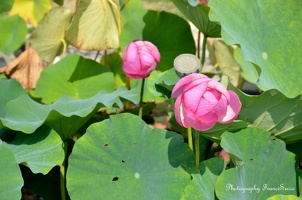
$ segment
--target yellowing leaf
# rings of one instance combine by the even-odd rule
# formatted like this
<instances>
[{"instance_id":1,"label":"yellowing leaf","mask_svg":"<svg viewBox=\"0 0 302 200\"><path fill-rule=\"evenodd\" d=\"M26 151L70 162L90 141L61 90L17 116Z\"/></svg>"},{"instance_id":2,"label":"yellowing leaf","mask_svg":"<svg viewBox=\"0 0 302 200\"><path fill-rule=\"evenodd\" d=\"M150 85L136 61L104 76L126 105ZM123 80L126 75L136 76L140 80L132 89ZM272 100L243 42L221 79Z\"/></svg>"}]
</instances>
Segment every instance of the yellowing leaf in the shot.
<instances>
[{"instance_id":1,"label":"yellowing leaf","mask_svg":"<svg viewBox=\"0 0 302 200\"><path fill-rule=\"evenodd\" d=\"M64 44L65 43L64 38L66 29L71 19L72 15L71 11L63 7L57 7L50 10L44 17L38 25L36 29L31 36L29 40L34 49L49 63L52 63L56 55L58 55Z\"/></svg>"},{"instance_id":2,"label":"yellowing leaf","mask_svg":"<svg viewBox=\"0 0 302 200\"><path fill-rule=\"evenodd\" d=\"M33 24L33 26L36 26L38 22L39 21L43 18L44 14L50 9L51 9L51 1L49 0L15 0L12 10L10 11L10 15L17 14L19 14L23 19L29 23Z\"/></svg>"},{"instance_id":3,"label":"yellowing leaf","mask_svg":"<svg viewBox=\"0 0 302 200\"><path fill-rule=\"evenodd\" d=\"M119 0L78 0L77 5L76 12L71 24L66 33L66 39L69 43L78 48L84 50L104 50L119 47L119 35L121 24L120 14L119 7Z\"/></svg>"}]
</instances>

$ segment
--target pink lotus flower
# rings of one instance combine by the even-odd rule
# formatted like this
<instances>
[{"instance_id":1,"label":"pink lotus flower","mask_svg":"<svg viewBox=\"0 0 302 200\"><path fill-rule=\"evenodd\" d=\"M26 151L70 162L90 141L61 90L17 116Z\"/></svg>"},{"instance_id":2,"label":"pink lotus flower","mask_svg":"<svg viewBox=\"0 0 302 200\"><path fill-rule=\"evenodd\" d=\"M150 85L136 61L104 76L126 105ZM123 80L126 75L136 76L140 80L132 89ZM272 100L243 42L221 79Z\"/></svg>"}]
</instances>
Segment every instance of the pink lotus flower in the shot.
<instances>
[{"instance_id":1,"label":"pink lotus flower","mask_svg":"<svg viewBox=\"0 0 302 200\"><path fill-rule=\"evenodd\" d=\"M238 115L241 109L241 103L236 93L230 90L226 90L224 86L220 83L202 74L193 73L180 79L177 83L173 89L172 93L172 97L177 98L175 103L174 110L176 119L178 123L182 126L186 128L190 126L197 130L202 131L209 130L218 122L223 124L232 122Z\"/></svg>"},{"instance_id":2,"label":"pink lotus flower","mask_svg":"<svg viewBox=\"0 0 302 200\"><path fill-rule=\"evenodd\" d=\"M131 43L125 48L123 56L123 70L128 77L130 78L137 79L144 78L148 77L153 70L155 70L157 62L161 61L160 60L160 54L156 46L154 45L150 42L146 41L136 40Z\"/></svg>"}]
</instances>

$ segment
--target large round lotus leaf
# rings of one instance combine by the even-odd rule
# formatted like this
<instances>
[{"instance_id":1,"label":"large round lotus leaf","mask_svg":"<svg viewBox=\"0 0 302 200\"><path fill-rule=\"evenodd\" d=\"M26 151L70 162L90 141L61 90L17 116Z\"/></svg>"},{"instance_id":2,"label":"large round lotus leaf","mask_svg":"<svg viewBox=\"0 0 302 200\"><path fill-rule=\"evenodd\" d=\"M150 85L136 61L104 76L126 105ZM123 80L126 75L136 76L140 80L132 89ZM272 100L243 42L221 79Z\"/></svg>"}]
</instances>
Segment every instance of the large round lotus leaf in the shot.
<instances>
[{"instance_id":1,"label":"large round lotus leaf","mask_svg":"<svg viewBox=\"0 0 302 200\"><path fill-rule=\"evenodd\" d=\"M244 59L253 63L260 67L261 73L258 81L258 85L262 90L277 89L289 97L294 97L302 93L301 88L296 86L302 84L301 77L302 67L302 25L301 21L302 17L302 5L300 0L293 0L289 1L279 0L265 0L261 1L241 0L209 0L210 12L210 19L219 22L222 27L222 36L228 44L239 44L241 48Z\"/></svg>"},{"instance_id":2,"label":"large round lotus leaf","mask_svg":"<svg viewBox=\"0 0 302 200\"><path fill-rule=\"evenodd\" d=\"M12 11L11 9L10 14L18 14L26 21L31 23L35 26L36 26L38 22L42 19L45 13L52 7L51 2L50 0L15 0L13 6Z\"/></svg>"},{"instance_id":3,"label":"large round lotus leaf","mask_svg":"<svg viewBox=\"0 0 302 200\"><path fill-rule=\"evenodd\" d=\"M55 57L59 54L62 49L64 44L66 46L64 39L65 34L65 30L71 19L72 15L71 11L63 7L55 7L46 14L30 37L29 41L33 47L39 54L45 60L49 63L52 63Z\"/></svg>"},{"instance_id":4,"label":"large round lotus leaf","mask_svg":"<svg viewBox=\"0 0 302 200\"><path fill-rule=\"evenodd\" d=\"M193 153L184 142L182 137L175 133L157 129L152 129L141 120L138 116L127 114L114 115L104 121L91 125L84 136L77 141L69 158L69 164L67 172L67 190L72 200L83 199L144 199L179 199L182 192L190 180L190 174L195 166Z\"/></svg>"},{"instance_id":5,"label":"large round lotus leaf","mask_svg":"<svg viewBox=\"0 0 302 200\"><path fill-rule=\"evenodd\" d=\"M161 60L157 65L157 69L164 71L173 68L173 62L175 58L179 55L183 53L188 53L195 54L196 50L195 44L189 24L185 20L178 16L173 14L162 11L148 11L144 17L144 21L146 24L143 31L143 39L152 42L158 49L161 55Z\"/></svg>"},{"instance_id":6,"label":"large round lotus leaf","mask_svg":"<svg viewBox=\"0 0 302 200\"><path fill-rule=\"evenodd\" d=\"M3 200L17 200L21 199L21 188L23 185L23 181L22 177L17 161L16 161L14 156L10 151L10 150L5 147L4 143L0 140L0 158L1 156L0 163L0 199Z\"/></svg>"},{"instance_id":7,"label":"large round lotus leaf","mask_svg":"<svg viewBox=\"0 0 302 200\"><path fill-rule=\"evenodd\" d=\"M36 90L34 92L34 96L43 98L43 102L48 103L54 102L63 95L67 94L73 98L78 99L88 98L93 96L97 94L100 90L114 91L114 78L113 73L103 66L96 62L90 59L86 59L76 54L72 54L64 58L60 61L49 67L43 70L39 79L36 86Z\"/></svg>"},{"instance_id":8,"label":"large round lotus leaf","mask_svg":"<svg viewBox=\"0 0 302 200\"><path fill-rule=\"evenodd\" d=\"M29 135L22 133L18 133L15 139L11 142L6 145L9 150L13 153L18 163L25 165L29 167L33 173L41 173L45 174L49 172L54 166L62 164L64 159L64 151L62 147L62 141L59 135L54 131L46 127L42 127L34 133Z\"/></svg>"},{"instance_id":9,"label":"large round lotus leaf","mask_svg":"<svg viewBox=\"0 0 302 200\"><path fill-rule=\"evenodd\" d=\"M10 16L9 16L4 15L0 16L0 51L7 55L9 55L15 50L20 47L24 40L27 32L27 29L25 21L19 16L18 15Z\"/></svg>"},{"instance_id":10,"label":"large round lotus leaf","mask_svg":"<svg viewBox=\"0 0 302 200\"><path fill-rule=\"evenodd\" d=\"M240 199L257 199L262 200L277 194L290 195L297 195L295 165L295 155L285 149L285 144L282 140L273 138L269 132L256 128L247 128L235 133L226 132L222 136L221 146L228 152L230 153L237 166L236 167L225 171L218 177L215 189L216 194L219 199L229 200Z\"/></svg>"},{"instance_id":11,"label":"large round lotus leaf","mask_svg":"<svg viewBox=\"0 0 302 200\"><path fill-rule=\"evenodd\" d=\"M66 32L66 39L69 43L78 48L84 50L104 50L119 47L119 34L121 23L119 7L119 0L77 0L76 10L75 15L69 27Z\"/></svg>"}]
</instances>

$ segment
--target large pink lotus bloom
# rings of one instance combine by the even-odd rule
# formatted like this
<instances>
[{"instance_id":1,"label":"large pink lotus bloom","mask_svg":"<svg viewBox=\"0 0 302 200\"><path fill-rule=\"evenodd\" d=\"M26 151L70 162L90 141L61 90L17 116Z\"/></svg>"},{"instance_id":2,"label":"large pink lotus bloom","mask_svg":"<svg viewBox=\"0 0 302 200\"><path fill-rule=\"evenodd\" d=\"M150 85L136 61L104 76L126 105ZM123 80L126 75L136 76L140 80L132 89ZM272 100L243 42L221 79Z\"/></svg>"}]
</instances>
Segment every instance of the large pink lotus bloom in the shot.
<instances>
[{"instance_id":1,"label":"large pink lotus bloom","mask_svg":"<svg viewBox=\"0 0 302 200\"><path fill-rule=\"evenodd\" d=\"M136 40L129 44L125 49L123 55L123 70L128 77L130 78L137 79L144 78L148 77L153 70L155 70L157 62L161 61L160 60L160 54L156 46L151 43L152 42L146 41Z\"/></svg>"},{"instance_id":2,"label":"large pink lotus bloom","mask_svg":"<svg viewBox=\"0 0 302 200\"><path fill-rule=\"evenodd\" d=\"M226 88L220 83L202 74L193 73L180 79L177 83L173 89L172 93L172 97L177 98L175 103L174 110L176 119L178 123L182 126L186 128L190 126L197 130L202 131L209 130L218 122L223 124L232 122L238 115L241 109L242 105L236 93L230 90L226 90Z\"/></svg>"}]
</instances>

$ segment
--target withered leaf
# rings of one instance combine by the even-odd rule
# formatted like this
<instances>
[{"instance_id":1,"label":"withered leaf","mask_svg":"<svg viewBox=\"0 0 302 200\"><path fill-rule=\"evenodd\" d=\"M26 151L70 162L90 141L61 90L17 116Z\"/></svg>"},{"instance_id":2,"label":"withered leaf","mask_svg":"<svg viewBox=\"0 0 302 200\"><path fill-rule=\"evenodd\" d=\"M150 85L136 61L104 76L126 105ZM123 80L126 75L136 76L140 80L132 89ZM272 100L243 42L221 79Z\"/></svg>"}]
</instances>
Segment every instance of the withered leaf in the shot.
<instances>
[{"instance_id":1,"label":"withered leaf","mask_svg":"<svg viewBox=\"0 0 302 200\"><path fill-rule=\"evenodd\" d=\"M36 50L29 46L23 53L8 65L6 67L0 68L0 73L4 73L7 77L12 78L18 80L24 89L34 89L42 71L45 66L46 68L46 64L36 51Z\"/></svg>"}]
</instances>

